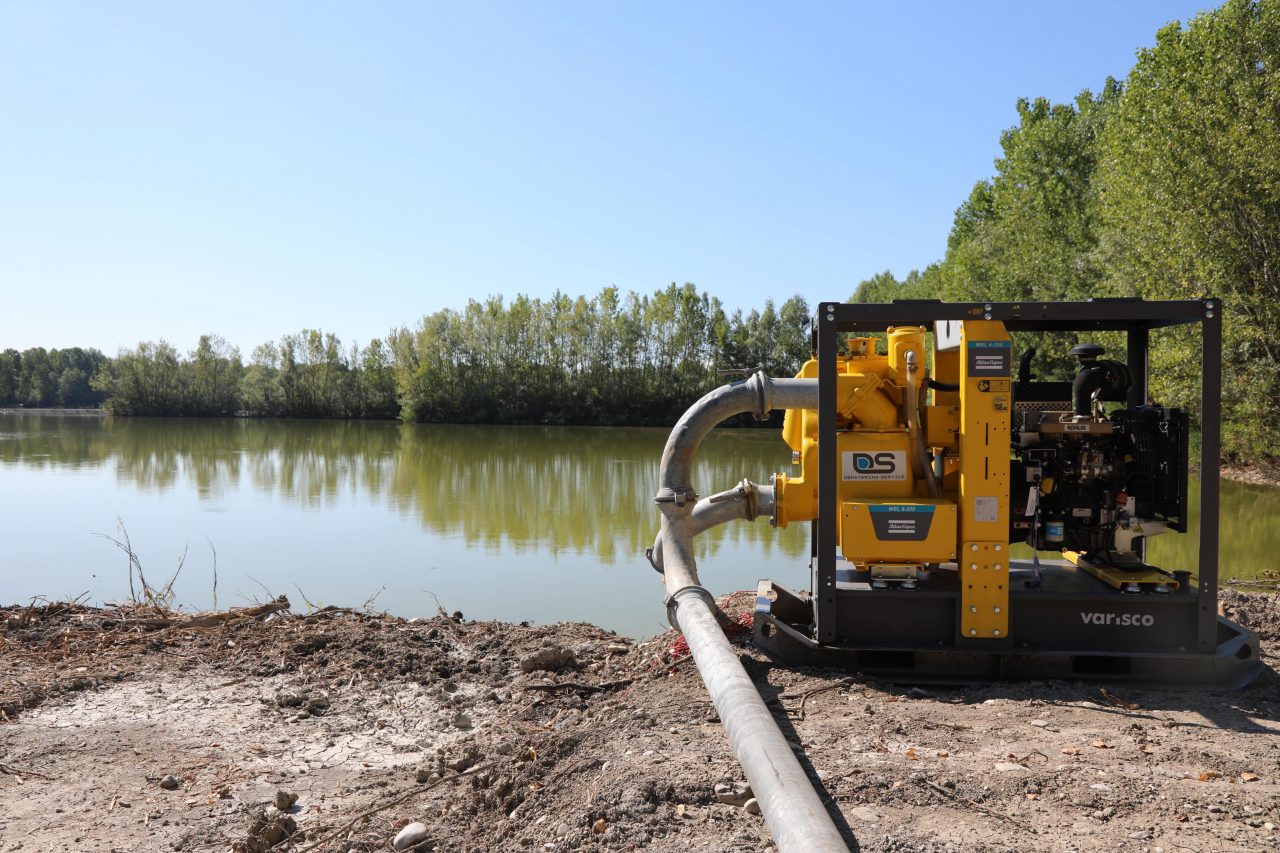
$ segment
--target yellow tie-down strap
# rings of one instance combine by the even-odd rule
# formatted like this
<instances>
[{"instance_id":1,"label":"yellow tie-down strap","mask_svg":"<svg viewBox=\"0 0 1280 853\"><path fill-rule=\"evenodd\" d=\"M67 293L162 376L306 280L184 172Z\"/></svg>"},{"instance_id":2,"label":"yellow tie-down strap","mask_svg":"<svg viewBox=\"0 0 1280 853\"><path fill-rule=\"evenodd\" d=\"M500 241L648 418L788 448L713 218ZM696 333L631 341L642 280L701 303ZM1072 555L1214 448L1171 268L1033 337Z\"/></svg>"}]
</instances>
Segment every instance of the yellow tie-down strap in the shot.
<instances>
[{"instance_id":1,"label":"yellow tie-down strap","mask_svg":"<svg viewBox=\"0 0 1280 853\"><path fill-rule=\"evenodd\" d=\"M1171 591L1179 589L1181 583L1168 573L1146 565L1129 569L1109 566L1098 566L1086 559L1077 551L1063 551L1064 557L1084 571L1096 577L1116 589L1123 589L1127 586L1135 586L1143 588L1162 586Z\"/></svg>"},{"instance_id":2,"label":"yellow tie-down strap","mask_svg":"<svg viewBox=\"0 0 1280 853\"><path fill-rule=\"evenodd\" d=\"M964 542L957 560L959 580L961 585L961 633L963 637L977 639L1003 639L1008 637L1009 573L1009 550L1006 542Z\"/></svg>"}]
</instances>

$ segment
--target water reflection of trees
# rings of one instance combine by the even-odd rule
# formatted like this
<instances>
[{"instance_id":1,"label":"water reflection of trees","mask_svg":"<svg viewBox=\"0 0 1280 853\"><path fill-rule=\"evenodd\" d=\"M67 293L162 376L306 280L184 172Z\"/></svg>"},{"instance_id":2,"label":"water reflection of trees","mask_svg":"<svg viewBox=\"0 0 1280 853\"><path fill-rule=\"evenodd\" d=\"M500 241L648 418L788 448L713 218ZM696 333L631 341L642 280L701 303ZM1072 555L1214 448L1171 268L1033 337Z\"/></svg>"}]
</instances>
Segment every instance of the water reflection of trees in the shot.
<instances>
[{"instance_id":1,"label":"water reflection of trees","mask_svg":"<svg viewBox=\"0 0 1280 853\"><path fill-rule=\"evenodd\" d=\"M420 425L351 421L108 418L21 414L0 416L0 464L34 469L111 467L120 483L151 492L193 488L202 499L217 500L247 487L285 506L332 507L345 500L383 506L414 521L434 536L462 539L467 545L508 552L514 561L546 554L586 554L608 564L630 562L651 543L658 517L652 501L665 429ZM1223 485L1221 577L1246 577L1277 567L1274 555L1280 552L1280 490L1226 481ZM787 463L787 449L772 430L721 430L709 439L700 456L693 485L703 494L730 487L744 476L761 480ZM775 548L800 560L808 545L805 525L777 532L761 521L718 528L699 540L704 555L734 543L765 556ZM1158 566L1196 570L1197 529L1194 514L1191 533L1159 536L1151 541L1149 555ZM1191 505L1198 503L1198 483L1192 482Z\"/></svg>"},{"instance_id":2,"label":"water reflection of trees","mask_svg":"<svg viewBox=\"0 0 1280 853\"><path fill-rule=\"evenodd\" d=\"M109 418L22 414L0 416L0 464L34 469L110 467L122 484L151 492L191 488L203 499L216 500L248 487L286 506L329 507L346 500L385 506L436 536L460 539L468 545L509 552L513 561L545 554L588 554L605 563L629 562L651 543L658 521L652 501L665 429L420 425L351 421ZM1280 552L1280 490L1231 482L1223 483L1221 576L1248 576L1276 567L1274 555ZM759 480L785 465L788 453L774 431L721 430L709 439L699 458L694 485L703 494L731 486L744 476ZM731 542L763 555L775 548L799 559L808 546L805 526L775 532L759 521L722 527L699 539L703 553L714 553ZM1196 569L1195 514L1191 533L1153 538L1149 554L1159 566ZM1191 504L1197 504L1199 486L1193 480Z\"/></svg>"},{"instance_id":3,"label":"water reflection of trees","mask_svg":"<svg viewBox=\"0 0 1280 853\"><path fill-rule=\"evenodd\" d=\"M541 554L588 553L605 563L632 561L651 542L658 523L653 501L664 429L410 425L370 422L207 419L87 418L0 415L0 462L28 467L113 465L119 481L156 492L191 486L202 498L217 499L247 485L284 503L312 508L332 506L342 498L385 504L394 512L411 517L435 536L460 538L469 545L507 551L517 560ZM759 480L786 464L787 450L773 431L720 431L707 442L695 473L695 486L704 494L733 485L744 476ZM777 545L788 555L800 555L808 545L803 529L774 532L761 520L752 525L737 525L708 533L701 548L712 553L727 543L751 543L765 554Z\"/></svg>"},{"instance_id":4,"label":"water reflection of trees","mask_svg":"<svg viewBox=\"0 0 1280 853\"><path fill-rule=\"evenodd\" d=\"M468 543L511 549L516 559L536 551L592 553L605 562L631 559L651 543L657 527L657 513L652 502L665 431L654 429L522 427L430 427L405 427L391 491L429 529L442 535L462 535ZM704 493L733 485L744 475L762 478L786 460L786 448L774 435L723 433L709 441L696 470L695 485ZM763 522L715 532L707 538L711 548L725 541L775 541L774 533ZM793 534L784 538L789 553L800 553L806 541Z\"/></svg>"}]
</instances>

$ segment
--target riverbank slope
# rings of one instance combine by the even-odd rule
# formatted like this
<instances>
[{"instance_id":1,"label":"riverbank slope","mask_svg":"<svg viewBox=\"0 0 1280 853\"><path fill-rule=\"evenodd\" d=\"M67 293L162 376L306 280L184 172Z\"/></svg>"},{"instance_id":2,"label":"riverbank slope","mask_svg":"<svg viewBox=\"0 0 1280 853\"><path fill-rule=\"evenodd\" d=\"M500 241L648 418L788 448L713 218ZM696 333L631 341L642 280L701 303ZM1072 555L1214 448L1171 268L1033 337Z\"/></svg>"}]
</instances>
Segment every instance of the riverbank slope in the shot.
<instances>
[{"instance_id":1,"label":"riverbank slope","mask_svg":"<svg viewBox=\"0 0 1280 853\"><path fill-rule=\"evenodd\" d=\"M293 615L283 599L256 608L194 617L144 608L102 609L60 604L0 609L0 851L384 850L409 821L426 826L422 851L540 850L760 851L771 846L763 819L743 807L740 770L694 668L671 633L639 644L584 623L537 626L465 621L460 614L412 621L340 608ZM1280 680L1274 670L1280 639L1280 597L1224 592L1225 610L1263 632L1269 670L1239 694L1118 688L1077 683L1036 683L922 690L875 684L842 672L784 669L744 647L745 662L861 851L1257 851L1280 842ZM750 595L726 601L731 614L750 605Z\"/></svg>"}]
</instances>

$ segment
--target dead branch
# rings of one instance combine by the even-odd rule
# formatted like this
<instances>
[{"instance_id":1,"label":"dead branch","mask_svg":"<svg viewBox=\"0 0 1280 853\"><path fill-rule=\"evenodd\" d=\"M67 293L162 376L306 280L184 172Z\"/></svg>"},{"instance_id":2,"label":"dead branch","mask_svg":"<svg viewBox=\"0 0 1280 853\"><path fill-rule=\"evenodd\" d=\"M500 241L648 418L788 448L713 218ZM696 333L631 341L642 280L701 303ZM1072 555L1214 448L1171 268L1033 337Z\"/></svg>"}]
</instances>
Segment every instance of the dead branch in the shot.
<instances>
[{"instance_id":1,"label":"dead branch","mask_svg":"<svg viewBox=\"0 0 1280 853\"><path fill-rule=\"evenodd\" d=\"M1032 835L1038 834L1036 830L1020 822L1008 815L991 809L970 799L962 797L949 791L942 786L929 780L917 780L920 784L941 795L956 802L961 803L990 816L1005 821L1018 828Z\"/></svg>"}]
</instances>

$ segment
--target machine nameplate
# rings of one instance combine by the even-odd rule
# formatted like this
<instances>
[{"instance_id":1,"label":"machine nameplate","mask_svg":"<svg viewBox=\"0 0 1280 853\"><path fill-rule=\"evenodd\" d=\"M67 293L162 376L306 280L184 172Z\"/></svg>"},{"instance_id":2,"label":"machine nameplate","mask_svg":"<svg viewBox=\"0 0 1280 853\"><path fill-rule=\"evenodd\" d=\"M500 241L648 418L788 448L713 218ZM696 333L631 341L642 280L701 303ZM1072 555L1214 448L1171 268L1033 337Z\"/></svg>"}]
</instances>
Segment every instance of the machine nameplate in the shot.
<instances>
[{"instance_id":1,"label":"machine nameplate","mask_svg":"<svg viewBox=\"0 0 1280 853\"><path fill-rule=\"evenodd\" d=\"M974 520L980 522L993 522L998 520L999 516L999 497L974 497Z\"/></svg>"},{"instance_id":2,"label":"machine nameplate","mask_svg":"<svg viewBox=\"0 0 1280 853\"><path fill-rule=\"evenodd\" d=\"M842 480L847 481L904 481L907 477L907 467L906 453L902 451L881 451L872 453L857 451L847 451L842 454Z\"/></svg>"},{"instance_id":3,"label":"machine nameplate","mask_svg":"<svg viewBox=\"0 0 1280 853\"><path fill-rule=\"evenodd\" d=\"M1037 431L1044 435L1077 433L1081 434L1112 434L1115 430L1114 425L1108 422L1102 422L1092 421L1077 423L1048 421L1041 423L1037 426Z\"/></svg>"},{"instance_id":4,"label":"machine nameplate","mask_svg":"<svg viewBox=\"0 0 1280 853\"><path fill-rule=\"evenodd\" d=\"M927 540L934 516L934 506L894 505L872 505L870 509L872 525L878 540L885 541L923 541Z\"/></svg>"},{"instance_id":5,"label":"machine nameplate","mask_svg":"<svg viewBox=\"0 0 1280 853\"><path fill-rule=\"evenodd\" d=\"M968 377L1011 377L1011 342L1007 340L983 341L968 341L967 352Z\"/></svg>"}]
</instances>

